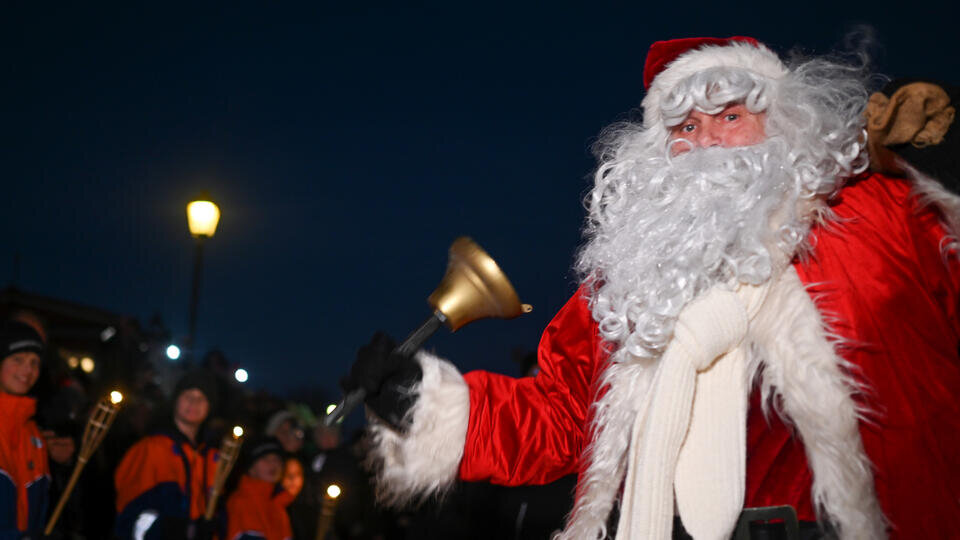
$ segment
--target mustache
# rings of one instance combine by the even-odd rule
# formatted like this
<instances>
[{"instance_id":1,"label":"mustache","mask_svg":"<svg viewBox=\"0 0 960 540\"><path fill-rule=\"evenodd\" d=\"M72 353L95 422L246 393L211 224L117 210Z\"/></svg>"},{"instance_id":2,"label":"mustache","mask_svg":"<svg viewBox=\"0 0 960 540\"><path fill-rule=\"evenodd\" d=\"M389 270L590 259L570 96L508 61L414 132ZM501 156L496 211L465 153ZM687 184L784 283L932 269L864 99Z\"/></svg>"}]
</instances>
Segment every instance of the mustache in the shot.
<instances>
[{"instance_id":1,"label":"mustache","mask_svg":"<svg viewBox=\"0 0 960 540\"><path fill-rule=\"evenodd\" d=\"M752 243L747 236L766 236L768 217L793 190L794 181L785 164L785 149L776 142L746 147L700 149L674 157L660 156L638 161L618 182L611 182L601 204L593 230L596 240L624 243L624 250L601 267L615 267L625 254L630 259L629 253L653 252L671 259L685 251L690 255L694 244L677 242L679 238L698 240L701 245L712 247L711 256L704 258L705 266L714 267L721 263L719 259L727 249Z\"/></svg>"}]
</instances>

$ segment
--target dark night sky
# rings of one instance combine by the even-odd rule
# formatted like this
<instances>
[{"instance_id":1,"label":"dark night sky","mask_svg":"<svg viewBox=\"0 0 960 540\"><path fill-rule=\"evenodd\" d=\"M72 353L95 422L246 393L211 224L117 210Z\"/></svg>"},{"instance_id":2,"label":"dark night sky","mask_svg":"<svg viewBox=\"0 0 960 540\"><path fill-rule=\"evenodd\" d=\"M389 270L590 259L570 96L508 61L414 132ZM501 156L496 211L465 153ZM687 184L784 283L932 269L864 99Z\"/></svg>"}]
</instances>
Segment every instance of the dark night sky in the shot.
<instances>
[{"instance_id":1,"label":"dark night sky","mask_svg":"<svg viewBox=\"0 0 960 540\"><path fill-rule=\"evenodd\" d=\"M696 3L658 2L659 7L557 7L361 8L338 4L300 8L264 3L223 7L91 7L95 2L59 8L53 3L25 2L6 9L1 27L5 75L2 90L5 249L0 260L0 280L13 281L16 253L20 255L18 287L147 319L158 312L176 335L185 335L193 250L183 206L202 189L208 191L224 212L217 234L207 245L199 318L199 349L218 347L251 372L251 383L281 392L312 384L332 396L356 349L379 327L401 338L430 314L425 299L442 277L451 240L470 234L496 258L534 313L512 321L480 321L453 335L443 330L429 345L461 366L514 373L509 353L516 346L534 347L547 321L576 287L571 268L583 215L581 201L593 163L588 147L604 125L624 117L642 98L641 72L646 49L653 40L702 35L751 34L783 53L796 45L813 54L831 51L858 22L873 25L879 44L873 57L881 73L960 80L954 13L878 12L879 3L806 3L808 12L699 8Z\"/></svg>"}]
</instances>

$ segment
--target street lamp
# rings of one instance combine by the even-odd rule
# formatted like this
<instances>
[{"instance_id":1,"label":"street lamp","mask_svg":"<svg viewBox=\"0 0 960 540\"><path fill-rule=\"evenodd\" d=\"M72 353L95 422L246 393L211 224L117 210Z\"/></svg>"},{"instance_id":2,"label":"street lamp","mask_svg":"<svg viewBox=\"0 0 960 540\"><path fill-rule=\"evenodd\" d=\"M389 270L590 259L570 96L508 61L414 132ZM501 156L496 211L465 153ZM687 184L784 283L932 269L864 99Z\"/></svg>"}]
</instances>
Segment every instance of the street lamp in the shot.
<instances>
[{"instance_id":1,"label":"street lamp","mask_svg":"<svg viewBox=\"0 0 960 540\"><path fill-rule=\"evenodd\" d=\"M203 197L189 203L186 208L189 228L191 234L196 240L193 277L189 316L189 344L191 351L195 345L197 309L202 271L203 246L205 239L210 238L214 235L220 216L220 211L217 205Z\"/></svg>"}]
</instances>

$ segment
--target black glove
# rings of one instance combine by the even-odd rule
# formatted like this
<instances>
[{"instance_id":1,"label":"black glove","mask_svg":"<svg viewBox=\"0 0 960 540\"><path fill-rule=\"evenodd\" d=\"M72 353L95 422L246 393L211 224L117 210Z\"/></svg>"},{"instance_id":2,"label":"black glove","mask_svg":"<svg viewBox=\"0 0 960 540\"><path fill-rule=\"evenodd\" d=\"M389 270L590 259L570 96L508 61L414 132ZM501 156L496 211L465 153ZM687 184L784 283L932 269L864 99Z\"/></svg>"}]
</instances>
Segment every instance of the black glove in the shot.
<instances>
[{"instance_id":1,"label":"black glove","mask_svg":"<svg viewBox=\"0 0 960 540\"><path fill-rule=\"evenodd\" d=\"M365 402L375 414L398 430L405 430L407 426L404 421L405 416L418 397L410 391L413 385L422 379L422 371L418 363L410 356L406 356L397 352L394 340L384 333L377 331L369 343L360 348L349 375L341 380L341 387L346 393L362 387L366 392Z\"/></svg>"}]
</instances>

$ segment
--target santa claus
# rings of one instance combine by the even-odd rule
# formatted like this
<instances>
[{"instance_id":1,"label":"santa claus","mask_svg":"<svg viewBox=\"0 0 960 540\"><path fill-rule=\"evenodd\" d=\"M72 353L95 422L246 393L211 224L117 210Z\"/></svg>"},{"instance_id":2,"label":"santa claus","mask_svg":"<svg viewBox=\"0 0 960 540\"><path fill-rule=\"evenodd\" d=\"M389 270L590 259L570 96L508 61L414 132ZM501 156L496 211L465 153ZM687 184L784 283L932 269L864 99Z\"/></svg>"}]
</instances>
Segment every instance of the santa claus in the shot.
<instances>
[{"instance_id":1,"label":"santa claus","mask_svg":"<svg viewBox=\"0 0 960 540\"><path fill-rule=\"evenodd\" d=\"M397 354L381 334L360 351L345 387L367 389L381 496L389 503L403 503L442 491L457 479L512 485L548 482L578 470L577 501L559 538L669 538L680 526L695 538L729 538L745 508L779 505L793 506L807 535L833 534L841 538L940 537L960 529L960 384L958 304L960 265L944 208L918 200L909 181L868 173L863 113L868 97L861 68L810 58L788 65L753 38L685 39L654 43L646 59L642 125L621 123L606 130L597 146L599 159L582 248L576 264L583 284L545 330L538 351L541 372L534 378L516 379L485 372L459 373L451 363L422 351L410 359Z\"/></svg>"}]
</instances>

